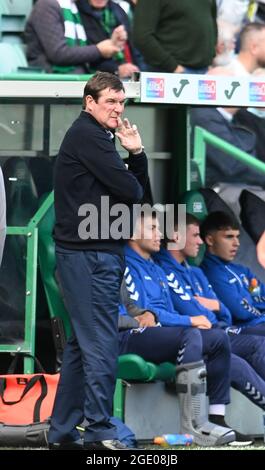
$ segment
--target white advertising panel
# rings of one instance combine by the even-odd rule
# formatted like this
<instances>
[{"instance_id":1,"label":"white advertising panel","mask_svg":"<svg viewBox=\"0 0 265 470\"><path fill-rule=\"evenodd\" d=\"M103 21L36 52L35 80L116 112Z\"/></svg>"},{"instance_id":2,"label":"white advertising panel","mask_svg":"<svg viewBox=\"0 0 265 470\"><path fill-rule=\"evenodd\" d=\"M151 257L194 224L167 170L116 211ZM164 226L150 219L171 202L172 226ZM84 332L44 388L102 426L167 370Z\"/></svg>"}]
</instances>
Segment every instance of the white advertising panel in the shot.
<instances>
[{"instance_id":1,"label":"white advertising panel","mask_svg":"<svg viewBox=\"0 0 265 470\"><path fill-rule=\"evenodd\" d=\"M141 102L201 105L226 106L249 106L254 107L261 106L265 107L265 77L257 76L238 77L234 76L196 75L182 74L149 73L141 73Z\"/></svg>"}]
</instances>

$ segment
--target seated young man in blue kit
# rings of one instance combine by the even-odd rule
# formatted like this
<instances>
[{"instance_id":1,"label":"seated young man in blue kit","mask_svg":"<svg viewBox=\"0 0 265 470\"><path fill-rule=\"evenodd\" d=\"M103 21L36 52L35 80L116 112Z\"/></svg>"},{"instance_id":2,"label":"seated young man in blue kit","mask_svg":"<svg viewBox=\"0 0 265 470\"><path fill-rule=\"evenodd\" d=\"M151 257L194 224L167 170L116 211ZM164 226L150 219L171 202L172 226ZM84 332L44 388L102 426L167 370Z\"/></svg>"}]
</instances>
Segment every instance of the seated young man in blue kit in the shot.
<instances>
[{"instance_id":1,"label":"seated young man in blue kit","mask_svg":"<svg viewBox=\"0 0 265 470\"><path fill-rule=\"evenodd\" d=\"M142 309L131 300L124 281L121 288L121 301L119 321L119 355L126 354L137 354L147 361L159 364L163 362L170 362L176 365L176 389L180 403L180 428L182 433L189 433L194 435L194 442L202 446L219 445L235 441L235 434L231 429L208 423L208 404L206 394L206 389L210 402L210 409L213 413L220 408L224 410L226 405L229 401L230 375L230 347L226 335L212 335L207 344L202 342L202 337L198 329L180 326L162 327L157 321L157 317L154 311ZM126 279L130 281L130 275L127 268L125 272ZM204 355L207 359L204 364Z\"/></svg>"},{"instance_id":2,"label":"seated young man in blue kit","mask_svg":"<svg viewBox=\"0 0 265 470\"><path fill-rule=\"evenodd\" d=\"M233 262L238 250L240 243L239 239L240 231L238 222L228 214L224 212L218 211L208 215L201 227L201 233L207 247L207 251L201 267L211 283L218 297L229 310L232 317L233 324L242 327L242 331L246 334L252 334L265 336L265 286L250 269L245 266Z\"/></svg>"},{"instance_id":3,"label":"seated young man in blue kit","mask_svg":"<svg viewBox=\"0 0 265 470\"><path fill-rule=\"evenodd\" d=\"M192 315L189 310L187 303L185 311L182 315L174 306L170 296L170 292L167 279L165 274L159 266L153 262L151 255L159 251L161 235L158 228L158 222L156 217L149 216L146 226L149 227L150 235L149 239L144 238L141 232L141 222L138 220L136 228L136 236L129 242L129 246L126 249L126 264L128 268L125 275L127 287L132 298L136 303L139 306L155 313L157 320L164 326L179 326L184 327L189 330L192 326L198 328L201 336L204 347L210 351L213 337L217 338L221 336L225 333L221 328L212 328L212 324L209 320L206 315ZM261 396L260 405L265 407L265 383L246 361L238 356L233 354L231 363L232 367L231 374L231 384L251 399L251 394L247 394L248 383L251 383L259 391ZM209 419L215 423L225 426L224 415L224 408L219 407L216 411L209 410L210 415ZM246 440L246 437L236 433L236 440ZM225 368L221 367L222 371L222 375L225 375ZM251 350L254 354L255 347L252 344ZM181 295L185 296L184 290Z\"/></svg>"},{"instance_id":4,"label":"seated young man in blue kit","mask_svg":"<svg viewBox=\"0 0 265 470\"><path fill-rule=\"evenodd\" d=\"M176 246L167 244L171 249L161 248L160 252L155 255L155 259L163 269L167 277L167 281L172 301L175 308L184 315L189 311L190 315L198 316L203 315L209 320L213 328L223 329L227 332L231 345L231 352L235 355L245 360L256 372L263 381L265 381L265 338L252 335L247 335L243 334L243 329L232 326L232 322L231 315L227 307L217 298L216 294L202 270L198 267L189 265L187 258L194 258L198 255L199 249L203 242L200 236L200 228L199 221L192 215L186 213L186 239L183 248L178 248L178 241L179 233L177 220L175 220L174 229L171 240ZM244 380L242 383L240 391L245 394L248 398L259 406L264 407L263 399L259 400L258 396L255 398L247 387L244 387ZM241 368L235 368L233 380L237 374L240 382ZM255 388L256 375L251 382Z\"/></svg>"}]
</instances>

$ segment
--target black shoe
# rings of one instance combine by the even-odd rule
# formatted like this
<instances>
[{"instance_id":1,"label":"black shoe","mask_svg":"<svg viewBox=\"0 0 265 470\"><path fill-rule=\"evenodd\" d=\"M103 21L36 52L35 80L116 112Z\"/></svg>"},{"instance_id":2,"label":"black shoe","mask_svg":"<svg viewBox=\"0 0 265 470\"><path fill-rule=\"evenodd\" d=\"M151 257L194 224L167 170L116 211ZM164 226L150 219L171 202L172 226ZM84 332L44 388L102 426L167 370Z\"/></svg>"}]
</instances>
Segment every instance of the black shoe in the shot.
<instances>
[{"instance_id":1,"label":"black shoe","mask_svg":"<svg viewBox=\"0 0 265 470\"><path fill-rule=\"evenodd\" d=\"M131 449L118 440L104 440L100 441L90 442L85 442L84 445L84 450L127 450Z\"/></svg>"},{"instance_id":2,"label":"black shoe","mask_svg":"<svg viewBox=\"0 0 265 470\"><path fill-rule=\"evenodd\" d=\"M251 445L253 441L253 439L248 435L244 435L240 433L237 431L233 430L235 434L235 440L229 443L228 445L233 446L244 446ZM229 428L231 427L227 425L225 421L224 416L220 415L209 415L209 421L217 425Z\"/></svg>"},{"instance_id":3,"label":"black shoe","mask_svg":"<svg viewBox=\"0 0 265 470\"><path fill-rule=\"evenodd\" d=\"M80 440L66 442L58 443L49 443L48 447L49 447L50 450L83 450L84 448L84 444L82 439L78 439Z\"/></svg>"},{"instance_id":4,"label":"black shoe","mask_svg":"<svg viewBox=\"0 0 265 470\"><path fill-rule=\"evenodd\" d=\"M252 437L248 435L244 435L234 430L235 434L235 440L229 443L229 446L235 446L233 447L240 446L247 446L252 444L253 442L253 441Z\"/></svg>"}]
</instances>

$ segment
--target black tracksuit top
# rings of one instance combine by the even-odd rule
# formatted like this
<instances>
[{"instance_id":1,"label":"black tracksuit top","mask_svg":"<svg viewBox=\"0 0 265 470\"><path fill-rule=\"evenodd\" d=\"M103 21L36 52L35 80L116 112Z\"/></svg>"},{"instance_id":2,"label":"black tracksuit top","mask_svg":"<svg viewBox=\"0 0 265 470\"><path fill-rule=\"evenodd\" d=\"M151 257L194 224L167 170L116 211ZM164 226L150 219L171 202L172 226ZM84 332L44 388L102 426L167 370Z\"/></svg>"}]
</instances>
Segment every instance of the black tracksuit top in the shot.
<instances>
[{"instance_id":1,"label":"black tracksuit top","mask_svg":"<svg viewBox=\"0 0 265 470\"><path fill-rule=\"evenodd\" d=\"M128 170L120 157L108 132L88 113L83 111L68 130L61 145L55 166L54 186L55 190L55 210L56 220L54 232L54 238L57 244L63 248L77 250L96 250L109 251L119 254L123 252L124 239L114 240L109 233L102 236L101 228L101 219L111 225L115 219L119 218L120 214L110 216L107 222L108 213L101 216L101 196L109 196L109 205L110 211L114 204L120 203L127 204L132 215L132 205L141 201L148 176L147 167L147 159L144 152L136 156L129 154ZM83 215L78 215L79 208L85 204L92 204L98 210L98 217L92 227L83 221L91 215L90 208L88 212L84 207ZM81 239L77 230L81 221L92 235L87 239Z\"/></svg>"}]
</instances>

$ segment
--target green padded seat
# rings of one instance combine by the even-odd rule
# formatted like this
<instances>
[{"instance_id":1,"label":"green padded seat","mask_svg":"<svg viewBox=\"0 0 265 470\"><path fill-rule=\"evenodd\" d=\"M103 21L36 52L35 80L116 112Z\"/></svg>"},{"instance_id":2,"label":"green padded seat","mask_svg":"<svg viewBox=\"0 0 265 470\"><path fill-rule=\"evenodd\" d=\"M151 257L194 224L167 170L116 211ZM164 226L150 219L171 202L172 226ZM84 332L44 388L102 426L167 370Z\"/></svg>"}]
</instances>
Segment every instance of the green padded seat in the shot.
<instances>
[{"instance_id":1,"label":"green padded seat","mask_svg":"<svg viewBox=\"0 0 265 470\"><path fill-rule=\"evenodd\" d=\"M29 15L33 5L33 0L1 0L0 11L0 13L9 16L18 16L22 15L27 16Z\"/></svg>"},{"instance_id":2,"label":"green padded seat","mask_svg":"<svg viewBox=\"0 0 265 470\"><path fill-rule=\"evenodd\" d=\"M142 382L148 382L158 380L167 381L171 380L175 377L176 365L168 362L162 363L158 365L148 362L139 356L134 354L127 354L119 357L118 370L118 378L125 380L130 380Z\"/></svg>"},{"instance_id":3,"label":"green padded seat","mask_svg":"<svg viewBox=\"0 0 265 470\"><path fill-rule=\"evenodd\" d=\"M3 74L16 73L20 67L25 68L28 66L25 54L22 47L18 44L0 43L0 73Z\"/></svg>"},{"instance_id":4,"label":"green padded seat","mask_svg":"<svg viewBox=\"0 0 265 470\"><path fill-rule=\"evenodd\" d=\"M55 221L54 204L48 210L39 224L39 240L38 253L40 270L51 318L57 317L61 318L64 326L64 330L67 337L71 334L71 327L68 314L64 305L55 275L56 265L55 250L55 246L52 234ZM46 197L41 197L41 201L42 203Z\"/></svg>"},{"instance_id":5,"label":"green padded seat","mask_svg":"<svg viewBox=\"0 0 265 470\"><path fill-rule=\"evenodd\" d=\"M186 204L187 208L186 207L187 212L193 215L199 219L201 221L203 221L208 214L207 209L203 195L198 191L196 190L192 190L184 193L181 197L179 202L183 204Z\"/></svg>"},{"instance_id":6,"label":"green padded seat","mask_svg":"<svg viewBox=\"0 0 265 470\"><path fill-rule=\"evenodd\" d=\"M208 213L205 201L203 195L199 191L195 190L191 190L185 192L180 199L180 203L186 204L186 212L193 215L202 222L206 217ZM205 251L205 247L203 244L200 248L199 253L196 258L190 258L189 261L190 264L199 266L203 259Z\"/></svg>"},{"instance_id":7,"label":"green padded seat","mask_svg":"<svg viewBox=\"0 0 265 470\"><path fill-rule=\"evenodd\" d=\"M0 0L0 42L4 41L8 43L17 43L22 44L22 33L24 32L26 20L27 16L29 15L32 8L33 0Z\"/></svg>"},{"instance_id":8,"label":"green padded seat","mask_svg":"<svg viewBox=\"0 0 265 470\"><path fill-rule=\"evenodd\" d=\"M125 399L126 391L125 381L133 382L148 383L158 380L167 382L175 380L176 369L176 365L172 363L166 362L157 365L146 361L138 355L133 354L119 355L118 366L118 372L114 397L113 410L113 415L123 420L124 420Z\"/></svg>"}]
</instances>

